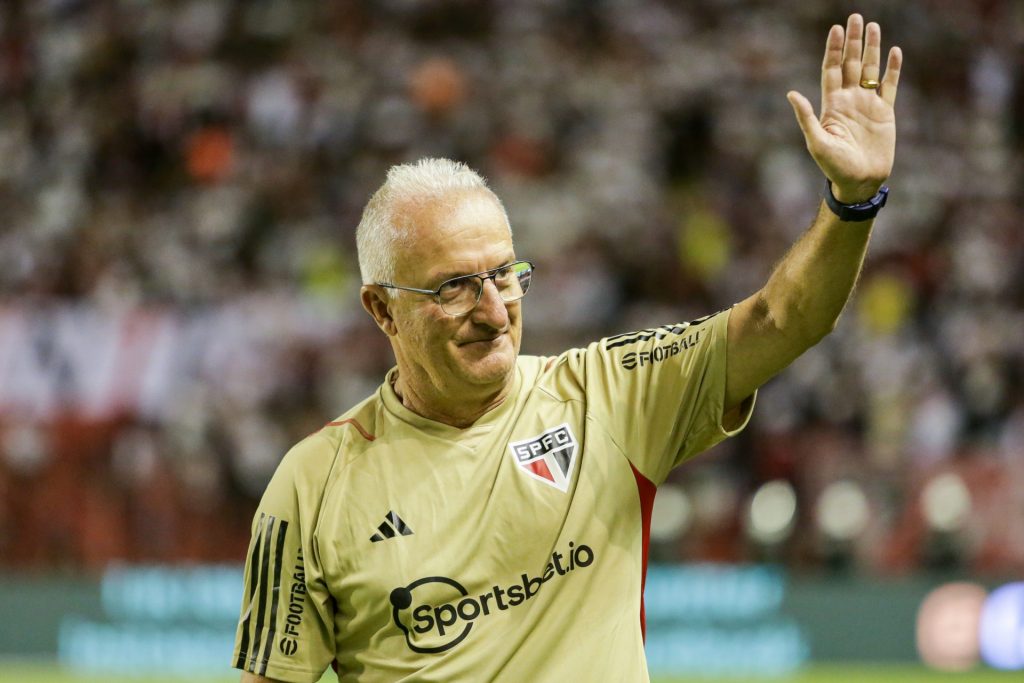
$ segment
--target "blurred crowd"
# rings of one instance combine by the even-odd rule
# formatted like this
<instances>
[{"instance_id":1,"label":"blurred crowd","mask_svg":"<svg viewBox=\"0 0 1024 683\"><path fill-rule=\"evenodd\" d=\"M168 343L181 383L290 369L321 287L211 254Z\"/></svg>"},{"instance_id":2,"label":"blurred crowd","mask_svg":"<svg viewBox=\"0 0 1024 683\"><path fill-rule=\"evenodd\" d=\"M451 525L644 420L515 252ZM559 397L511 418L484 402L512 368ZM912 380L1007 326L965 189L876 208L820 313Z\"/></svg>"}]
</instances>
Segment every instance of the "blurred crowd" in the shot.
<instances>
[{"instance_id":1,"label":"blurred crowd","mask_svg":"<svg viewBox=\"0 0 1024 683\"><path fill-rule=\"evenodd\" d=\"M894 574L924 570L1000 575L1024 572L1024 5L1012 0L794 1L696 0L9 0L0 4L0 568L97 569L110 562L242 561L258 496L287 448L373 391L392 362L388 345L359 306L354 233L362 207L390 165L430 155L461 159L482 172L507 205L519 255L537 263L535 290L525 302L524 353L552 354L606 335L705 315L749 296L812 219L825 183L807 153L785 94L795 88L817 103L820 60L828 27L855 10L882 24L884 45L901 44L906 60L899 91L897 163L858 291L835 332L763 389L747 432L675 471L662 513L678 522L661 527L652 552L659 561L779 561L797 570Z\"/></svg>"}]
</instances>

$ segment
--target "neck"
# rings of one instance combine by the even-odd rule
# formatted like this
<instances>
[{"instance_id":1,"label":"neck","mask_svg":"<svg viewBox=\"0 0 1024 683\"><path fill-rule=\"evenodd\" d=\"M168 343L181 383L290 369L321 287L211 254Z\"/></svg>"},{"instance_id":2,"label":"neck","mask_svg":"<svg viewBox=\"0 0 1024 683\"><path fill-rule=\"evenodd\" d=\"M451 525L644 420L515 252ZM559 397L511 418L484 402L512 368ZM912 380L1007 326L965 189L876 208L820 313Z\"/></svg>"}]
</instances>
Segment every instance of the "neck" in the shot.
<instances>
[{"instance_id":1,"label":"neck","mask_svg":"<svg viewBox=\"0 0 1024 683\"><path fill-rule=\"evenodd\" d=\"M505 382L498 390L488 389L478 392L476 396L468 397L463 393L433 391L411 386L406 377L400 370L395 373L392 387L404 406L413 412L428 419L461 429L472 426L483 415L497 407L506 399L511 389L512 381ZM458 402L452 402L444 398L454 394L460 397Z\"/></svg>"}]
</instances>

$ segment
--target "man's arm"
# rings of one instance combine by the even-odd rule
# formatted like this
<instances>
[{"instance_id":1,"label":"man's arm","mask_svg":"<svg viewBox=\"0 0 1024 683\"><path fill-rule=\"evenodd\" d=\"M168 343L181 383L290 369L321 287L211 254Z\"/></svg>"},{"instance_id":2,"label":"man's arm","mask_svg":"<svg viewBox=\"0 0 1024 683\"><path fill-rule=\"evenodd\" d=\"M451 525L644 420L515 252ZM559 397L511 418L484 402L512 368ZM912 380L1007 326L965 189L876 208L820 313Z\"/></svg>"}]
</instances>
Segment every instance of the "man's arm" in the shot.
<instances>
[{"instance_id":1,"label":"man's arm","mask_svg":"<svg viewBox=\"0 0 1024 683\"><path fill-rule=\"evenodd\" d=\"M725 426L750 394L832 330L854 287L864 259L873 221L844 223L823 203L812 226L781 260L762 289L734 307L729 320L726 377ZM862 80L879 80L881 32L877 23L867 24L865 47L863 17L855 13L848 20L846 31L836 24L829 32L822 70L822 113L819 121L807 99L794 91L787 94L813 158L831 182L835 198L850 205L873 198L892 169L895 147L895 119L893 109L903 53L896 46L890 50L884 76L878 91L861 86Z\"/></svg>"}]
</instances>

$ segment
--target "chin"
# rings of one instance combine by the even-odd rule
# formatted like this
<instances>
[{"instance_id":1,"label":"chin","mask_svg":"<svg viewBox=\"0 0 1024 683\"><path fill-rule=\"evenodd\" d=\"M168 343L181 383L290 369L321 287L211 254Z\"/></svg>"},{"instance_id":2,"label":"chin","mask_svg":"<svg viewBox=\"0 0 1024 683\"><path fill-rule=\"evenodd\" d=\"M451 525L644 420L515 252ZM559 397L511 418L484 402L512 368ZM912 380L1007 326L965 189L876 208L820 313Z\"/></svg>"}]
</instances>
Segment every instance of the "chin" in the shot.
<instances>
[{"instance_id":1,"label":"chin","mask_svg":"<svg viewBox=\"0 0 1024 683\"><path fill-rule=\"evenodd\" d=\"M463 375L469 383L479 385L495 384L504 381L511 375L515 365L515 355L511 353L493 353L483 358L468 362L464 367Z\"/></svg>"}]
</instances>

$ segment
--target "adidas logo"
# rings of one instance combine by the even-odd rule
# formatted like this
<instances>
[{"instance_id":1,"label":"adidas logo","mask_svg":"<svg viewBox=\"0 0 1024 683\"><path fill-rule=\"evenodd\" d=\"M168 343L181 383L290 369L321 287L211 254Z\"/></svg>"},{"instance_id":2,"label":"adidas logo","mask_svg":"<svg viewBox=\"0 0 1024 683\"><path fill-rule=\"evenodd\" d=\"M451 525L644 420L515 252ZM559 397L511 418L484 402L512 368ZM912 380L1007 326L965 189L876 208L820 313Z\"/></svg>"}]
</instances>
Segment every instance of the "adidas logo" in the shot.
<instances>
[{"instance_id":1,"label":"adidas logo","mask_svg":"<svg viewBox=\"0 0 1024 683\"><path fill-rule=\"evenodd\" d=\"M406 536L412 535L413 531L406 524L395 512L389 511L386 516L384 521L378 527L378 533L373 534L370 538L371 542L379 542L388 538L392 538L399 534Z\"/></svg>"}]
</instances>

